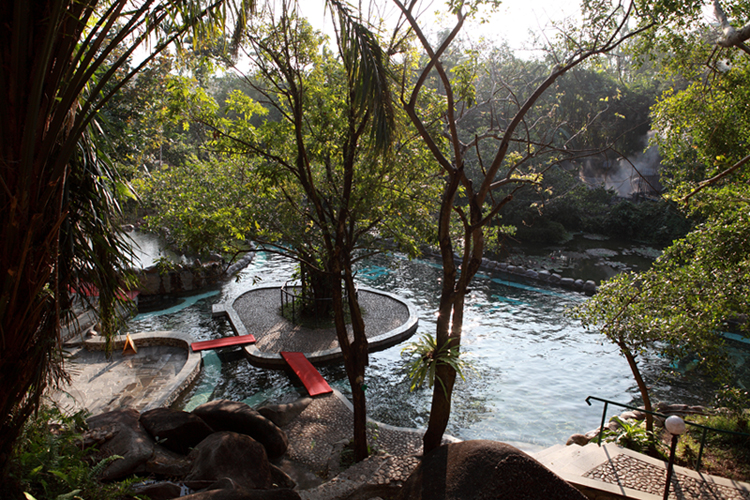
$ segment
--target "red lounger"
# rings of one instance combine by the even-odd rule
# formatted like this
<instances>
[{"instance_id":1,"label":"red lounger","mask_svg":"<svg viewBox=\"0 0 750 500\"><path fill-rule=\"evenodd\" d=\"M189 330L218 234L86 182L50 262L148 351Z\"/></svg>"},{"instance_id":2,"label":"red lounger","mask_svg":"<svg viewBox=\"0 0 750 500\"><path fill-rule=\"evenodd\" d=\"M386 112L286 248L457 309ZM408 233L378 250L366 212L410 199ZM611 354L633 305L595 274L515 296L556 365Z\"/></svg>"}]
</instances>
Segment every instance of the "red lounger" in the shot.
<instances>
[{"instance_id":1,"label":"red lounger","mask_svg":"<svg viewBox=\"0 0 750 500\"><path fill-rule=\"evenodd\" d=\"M194 353L203 350L229 346L249 344L256 341L253 335L249 334L250 335L224 337L220 339L216 339L212 340L195 342L190 345Z\"/></svg>"},{"instance_id":2,"label":"red lounger","mask_svg":"<svg viewBox=\"0 0 750 500\"><path fill-rule=\"evenodd\" d=\"M299 352L280 352L281 355L300 379L308 391L310 396L315 396L332 392L332 389L317 370L303 354Z\"/></svg>"}]
</instances>

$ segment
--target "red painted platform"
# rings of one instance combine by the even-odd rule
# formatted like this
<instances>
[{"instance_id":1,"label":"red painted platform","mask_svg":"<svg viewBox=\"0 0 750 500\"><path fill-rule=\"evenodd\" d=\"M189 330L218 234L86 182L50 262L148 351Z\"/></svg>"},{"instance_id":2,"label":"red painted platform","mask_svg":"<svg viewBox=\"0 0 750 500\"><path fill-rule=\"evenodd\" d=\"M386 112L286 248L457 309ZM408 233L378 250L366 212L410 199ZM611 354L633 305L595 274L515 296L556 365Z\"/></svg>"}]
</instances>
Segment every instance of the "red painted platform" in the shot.
<instances>
[{"instance_id":1,"label":"red painted platform","mask_svg":"<svg viewBox=\"0 0 750 500\"><path fill-rule=\"evenodd\" d=\"M248 334L250 335L223 337L224 338L205 341L193 342L191 345L193 352L196 352L208 349L254 343L256 340L252 334Z\"/></svg>"},{"instance_id":2,"label":"red painted platform","mask_svg":"<svg viewBox=\"0 0 750 500\"><path fill-rule=\"evenodd\" d=\"M281 355L299 378L308 391L310 396L315 396L321 394L332 393L332 389L317 370L303 354L299 352L280 352Z\"/></svg>"},{"instance_id":3,"label":"red painted platform","mask_svg":"<svg viewBox=\"0 0 750 500\"><path fill-rule=\"evenodd\" d=\"M95 285L88 283L84 283L79 286L79 292L89 297L99 297L99 289ZM119 298L124 300L126 298L133 301L137 298L140 293L139 291L128 291L120 289L117 293L118 297ZM72 293L79 293L72 286L68 286L69 291Z\"/></svg>"}]
</instances>

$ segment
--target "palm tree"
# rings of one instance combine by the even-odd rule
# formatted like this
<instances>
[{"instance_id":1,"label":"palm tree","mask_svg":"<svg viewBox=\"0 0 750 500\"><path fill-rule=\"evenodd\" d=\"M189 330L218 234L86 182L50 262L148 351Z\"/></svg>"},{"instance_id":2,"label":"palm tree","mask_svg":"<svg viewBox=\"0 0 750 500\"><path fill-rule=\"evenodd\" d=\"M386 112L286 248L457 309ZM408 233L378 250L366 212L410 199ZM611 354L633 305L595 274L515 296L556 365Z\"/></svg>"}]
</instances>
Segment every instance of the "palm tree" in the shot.
<instances>
[{"instance_id":1,"label":"palm tree","mask_svg":"<svg viewBox=\"0 0 750 500\"><path fill-rule=\"evenodd\" d=\"M131 253L115 220L120 210L113 192L118 180L109 167L95 121L97 113L113 94L168 44L191 29L199 35L220 27L226 15L224 0L211 2L189 1L15 0L0 5L0 126L0 325L0 474L4 475L12 447L26 419L37 406L46 387L63 379L60 326L70 319L73 294L86 282L100 288L100 325L106 335L112 334L116 326L115 304L124 269L129 266ZM147 41L152 42L147 58L129 73L122 71L135 49ZM234 13L247 13L250 3L236 4Z\"/></svg>"},{"instance_id":2,"label":"palm tree","mask_svg":"<svg viewBox=\"0 0 750 500\"><path fill-rule=\"evenodd\" d=\"M116 222L119 209L114 192L119 182L110 167L96 121L97 113L115 93L157 55L190 31L194 37L210 39L220 33L228 19L234 20L239 34L254 5L254 0L15 0L0 2L0 152L0 404L0 476L5 476L14 442L48 386L63 379L60 326L70 319L73 294L86 282L100 288L100 321L104 335L113 335L117 325L115 307L124 269L128 268L131 253ZM351 53L363 59L360 82L364 91L357 94L362 100L376 94L378 70L382 77L384 68L368 65L366 32L354 21ZM147 45L146 58L131 70L125 69L136 48ZM348 16L344 3L331 0L330 4Z\"/></svg>"}]
</instances>

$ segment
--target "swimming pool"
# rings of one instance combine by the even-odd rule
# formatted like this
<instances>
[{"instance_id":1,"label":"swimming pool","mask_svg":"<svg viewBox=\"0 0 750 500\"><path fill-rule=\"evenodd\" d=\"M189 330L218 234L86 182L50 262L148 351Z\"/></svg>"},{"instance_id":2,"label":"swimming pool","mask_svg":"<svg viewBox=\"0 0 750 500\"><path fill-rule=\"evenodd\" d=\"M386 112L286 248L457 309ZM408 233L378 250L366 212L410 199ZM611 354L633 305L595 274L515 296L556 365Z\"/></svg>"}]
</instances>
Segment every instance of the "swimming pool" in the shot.
<instances>
[{"instance_id":1,"label":"swimming pool","mask_svg":"<svg viewBox=\"0 0 750 500\"><path fill-rule=\"evenodd\" d=\"M626 362L601 334L584 330L580 324L564 315L566 309L587 298L580 294L535 283L509 280L506 275L478 274L466 303L462 350L474 366L465 381L458 380L453 395L453 409L447 432L462 439L489 439L507 442L529 451L564 442L572 434L597 428L601 415L601 407L586 405L585 398L591 395L628 404L638 403L638 392ZM238 279L230 281L220 290L192 298L169 310L140 315L130 322L129 331L178 330L202 340L233 334L227 320L211 318L211 306L224 297L235 296L253 286L254 280L261 279L259 284L281 282L292 276L294 263L277 255L260 252ZM256 406L268 402L293 400L304 391L290 373L252 367L240 354L204 354L204 368L197 382L176 404L188 410L210 399L229 398ZM427 388L411 392L405 372L406 361L401 354L404 343L370 355L366 381L368 417L397 426L424 427L428 422L431 391ZM440 263L424 259L411 261L396 255L376 257L359 271L359 281L364 285L394 293L412 302L420 314L418 333L434 333L440 290ZM652 400L671 403L704 404L710 402L712 387L704 380L690 374L681 377L657 376L666 364L656 356L643 359L643 372L652 382ZM348 385L343 365L323 366L320 371L331 384L347 395Z\"/></svg>"}]
</instances>

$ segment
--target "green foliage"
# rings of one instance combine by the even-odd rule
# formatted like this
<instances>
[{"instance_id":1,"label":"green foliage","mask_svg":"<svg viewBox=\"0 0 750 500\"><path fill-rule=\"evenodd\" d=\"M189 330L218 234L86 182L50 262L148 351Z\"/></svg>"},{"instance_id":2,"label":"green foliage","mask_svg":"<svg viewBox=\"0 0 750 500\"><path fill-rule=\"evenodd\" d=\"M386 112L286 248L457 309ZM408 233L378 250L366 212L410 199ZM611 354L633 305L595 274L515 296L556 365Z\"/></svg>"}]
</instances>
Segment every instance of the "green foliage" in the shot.
<instances>
[{"instance_id":1,"label":"green foliage","mask_svg":"<svg viewBox=\"0 0 750 500\"><path fill-rule=\"evenodd\" d=\"M453 345L450 339L439 348L435 337L430 334L423 334L419 340L408 344L402 349L401 353L411 359L408 365L407 374L411 381L410 388L411 392L422 387L426 380L430 389L435 385L436 380L447 394L447 390L444 381L435 376L440 365L448 365L465 381L464 371L469 367L466 360L462 358L459 346Z\"/></svg>"},{"instance_id":2,"label":"green foliage","mask_svg":"<svg viewBox=\"0 0 750 500\"><path fill-rule=\"evenodd\" d=\"M637 452L643 453L651 449L657 448L661 443L658 437L654 432L650 432L646 430L644 421L630 420L624 420L616 416L610 420L617 423L618 427L614 430L605 428L602 434L602 441L611 442Z\"/></svg>"},{"instance_id":3,"label":"green foliage","mask_svg":"<svg viewBox=\"0 0 750 500\"><path fill-rule=\"evenodd\" d=\"M10 466L9 480L27 495L37 499L55 499L114 500L131 493L130 488L131 480L121 483L102 484L97 479L103 468L111 462L122 457L113 456L97 463L91 463L91 457L94 450L81 448L81 435L85 428L86 413L80 412L68 416L54 406L43 406L36 415L29 420L18 440Z\"/></svg>"},{"instance_id":4,"label":"green foliage","mask_svg":"<svg viewBox=\"0 0 750 500\"><path fill-rule=\"evenodd\" d=\"M706 436L701 463L701 470L717 476L743 481L750 479L750 437L728 433L722 433L708 430ZM715 429L737 433L748 434L750 430L748 426L747 415L743 416L733 412L726 413L720 412L712 415L691 417L692 422ZM676 463L689 467L695 466L703 435L703 429L693 426L687 426L687 431L680 439Z\"/></svg>"},{"instance_id":5,"label":"green foliage","mask_svg":"<svg viewBox=\"0 0 750 500\"><path fill-rule=\"evenodd\" d=\"M717 406L725 408L728 412L731 418L737 421L737 425L741 428L746 429L739 432L747 432L748 422L750 415L748 411L750 408L750 395L747 390L726 385L718 391L716 399Z\"/></svg>"}]
</instances>

